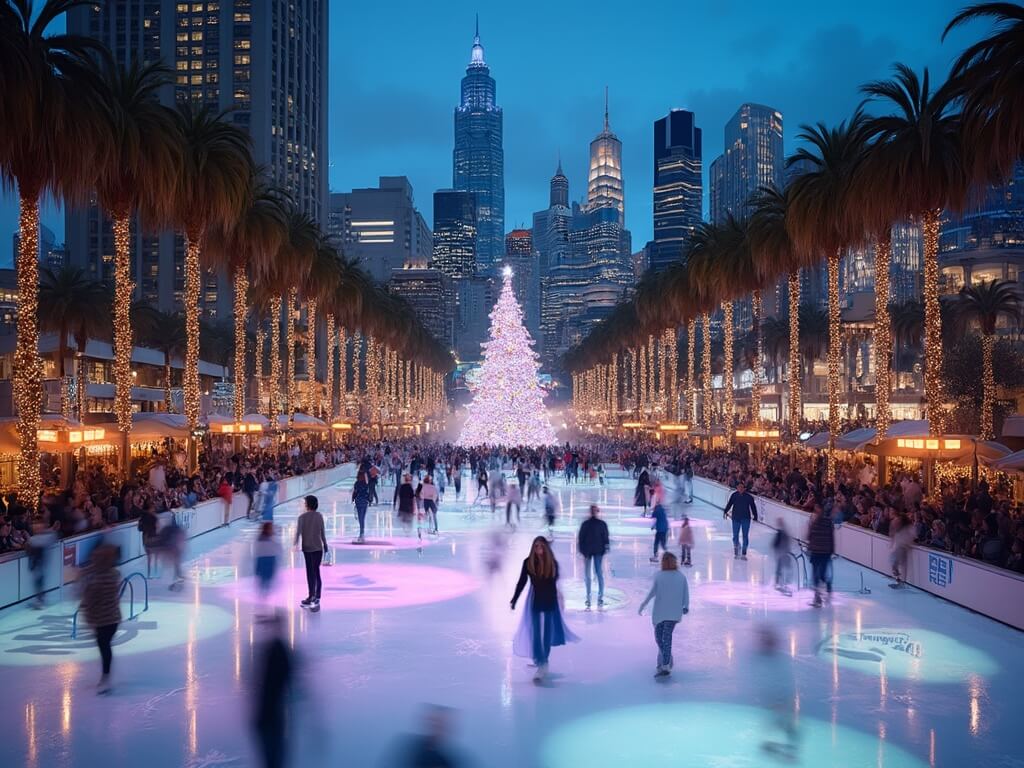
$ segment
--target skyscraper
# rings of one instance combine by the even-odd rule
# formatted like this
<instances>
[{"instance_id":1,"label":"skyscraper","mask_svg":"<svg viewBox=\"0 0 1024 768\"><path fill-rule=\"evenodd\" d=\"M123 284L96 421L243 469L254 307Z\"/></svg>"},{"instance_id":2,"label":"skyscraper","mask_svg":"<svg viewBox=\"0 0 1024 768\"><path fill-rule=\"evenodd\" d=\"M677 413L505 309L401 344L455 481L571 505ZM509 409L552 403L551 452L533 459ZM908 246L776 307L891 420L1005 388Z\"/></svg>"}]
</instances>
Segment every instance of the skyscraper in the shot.
<instances>
[{"instance_id":1,"label":"skyscraper","mask_svg":"<svg viewBox=\"0 0 1024 768\"><path fill-rule=\"evenodd\" d=\"M266 169L272 182L286 191L300 209L323 222L327 200L327 64L328 0L233 0L186 2L175 0L109 0L74 7L68 12L67 32L96 38L108 46L119 63L164 61L175 73L175 82L160 95L164 103L191 101L218 111L230 110L227 118L249 132L256 164ZM184 246L177 233L143 234L133 225L132 238L133 278L139 298L167 310L180 309L184 290ZM94 204L66 210L66 238L72 261L100 280L113 281L113 236L110 223ZM203 313L209 317L229 317L233 307L229 280L213 273L204 275L201 298Z\"/></svg>"},{"instance_id":2,"label":"skyscraper","mask_svg":"<svg viewBox=\"0 0 1024 768\"><path fill-rule=\"evenodd\" d=\"M696 127L694 112L674 108L667 116L656 121L654 125L654 238L650 256L650 269L660 271L682 258L689 239L702 220L702 130Z\"/></svg>"},{"instance_id":3,"label":"skyscraper","mask_svg":"<svg viewBox=\"0 0 1024 768\"><path fill-rule=\"evenodd\" d=\"M783 138L783 118L781 112L768 106L744 103L724 127L724 152L712 163L710 175L710 212L712 222L723 222L730 211L739 219L747 215L746 206L749 199L761 186L773 185L781 189L784 183L785 165Z\"/></svg>"},{"instance_id":4,"label":"skyscraper","mask_svg":"<svg viewBox=\"0 0 1024 768\"><path fill-rule=\"evenodd\" d=\"M590 160L588 182L587 210L593 210L599 208L613 208L618 211L619 223L624 223L624 184L622 172L622 143L609 128L608 93L606 87L604 120L603 129L590 143Z\"/></svg>"},{"instance_id":5,"label":"skyscraper","mask_svg":"<svg viewBox=\"0 0 1024 768\"><path fill-rule=\"evenodd\" d=\"M453 279L473 277L477 267L478 223L474 193L455 190L439 190L434 193L434 234L432 266Z\"/></svg>"},{"instance_id":6,"label":"skyscraper","mask_svg":"<svg viewBox=\"0 0 1024 768\"><path fill-rule=\"evenodd\" d=\"M405 176L380 177L378 188L355 189L350 192L331 193L326 231L341 245L346 256L357 260L376 280L383 282L389 279L393 271L402 269L409 264L426 264L432 259L433 241L431 232L419 210L415 206L412 187Z\"/></svg>"},{"instance_id":7,"label":"skyscraper","mask_svg":"<svg viewBox=\"0 0 1024 768\"><path fill-rule=\"evenodd\" d=\"M540 339L541 297L540 272L536 251L533 246L532 230L519 228L513 230L506 235L505 262L513 269L513 285L515 293L521 304L523 312L523 321L535 341Z\"/></svg>"},{"instance_id":8,"label":"skyscraper","mask_svg":"<svg viewBox=\"0 0 1024 768\"><path fill-rule=\"evenodd\" d=\"M465 77L461 80L461 99L454 116L453 188L475 193L478 234L477 258L480 269L487 270L499 261L504 249L504 191L503 120L502 109L496 104L496 84L485 61L478 24Z\"/></svg>"}]
</instances>

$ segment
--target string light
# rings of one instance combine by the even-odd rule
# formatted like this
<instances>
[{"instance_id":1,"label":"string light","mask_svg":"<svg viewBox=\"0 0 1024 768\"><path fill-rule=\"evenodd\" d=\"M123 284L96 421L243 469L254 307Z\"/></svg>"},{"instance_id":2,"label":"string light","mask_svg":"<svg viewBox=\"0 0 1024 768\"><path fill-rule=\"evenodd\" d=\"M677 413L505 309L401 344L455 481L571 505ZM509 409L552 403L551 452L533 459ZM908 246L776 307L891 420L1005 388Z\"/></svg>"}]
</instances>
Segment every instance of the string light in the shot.
<instances>
[{"instance_id":1,"label":"string light","mask_svg":"<svg viewBox=\"0 0 1024 768\"><path fill-rule=\"evenodd\" d=\"M924 346L925 366L924 379L930 434L941 435L944 431L942 368L943 364L941 308L939 298L938 242L941 211L933 210L925 213L922 221L924 253L924 283L923 288L925 323L925 335Z\"/></svg>"},{"instance_id":2,"label":"string light","mask_svg":"<svg viewBox=\"0 0 1024 768\"><path fill-rule=\"evenodd\" d=\"M752 296L752 312L755 329L755 357L753 366L751 400L754 427L759 427L761 423L761 412L763 377L763 336L761 323L763 310L762 298L760 290L754 290Z\"/></svg>"},{"instance_id":3,"label":"string light","mask_svg":"<svg viewBox=\"0 0 1024 768\"><path fill-rule=\"evenodd\" d=\"M723 376L724 398L724 423L726 447L731 448L733 440L734 414L734 322L733 301L727 301L722 304L723 314L723 326L724 340L723 344L724 364Z\"/></svg>"},{"instance_id":4,"label":"string light","mask_svg":"<svg viewBox=\"0 0 1024 768\"><path fill-rule=\"evenodd\" d=\"M702 420L705 433L710 445L712 416L712 399L713 395L711 365L711 340L710 315L706 313L702 315L703 337L703 348L702 361L704 389L703 393Z\"/></svg>"},{"instance_id":5,"label":"string light","mask_svg":"<svg viewBox=\"0 0 1024 768\"><path fill-rule=\"evenodd\" d=\"M406 414L409 415L411 408L411 388L410 384L411 368L411 361L407 360L405 362L403 377L403 407Z\"/></svg>"},{"instance_id":6,"label":"string light","mask_svg":"<svg viewBox=\"0 0 1024 768\"><path fill-rule=\"evenodd\" d=\"M656 366L655 343L655 337L651 334L648 338L647 348L647 392L646 399L649 416L653 418L656 401Z\"/></svg>"},{"instance_id":7,"label":"string light","mask_svg":"<svg viewBox=\"0 0 1024 768\"><path fill-rule=\"evenodd\" d=\"M306 408L308 414L313 415L317 411L318 401L318 388L316 358L316 326L317 300L310 297L307 301L307 332L306 336L307 356L307 375Z\"/></svg>"},{"instance_id":8,"label":"string light","mask_svg":"<svg viewBox=\"0 0 1024 768\"><path fill-rule=\"evenodd\" d=\"M199 422L200 410L199 373L198 369L200 324L199 320L200 304L200 243L198 238L187 235L185 239L185 285L184 296L186 331L186 351L183 381L184 410L190 435L195 430Z\"/></svg>"},{"instance_id":9,"label":"string light","mask_svg":"<svg viewBox=\"0 0 1024 768\"><path fill-rule=\"evenodd\" d=\"M327 416L332 420L338 414L335 405L335 370L337 363L337 341L335 333L335 317L333 313L327 312L326 317L327 364L326 372Z\"/></svg>"},{"instance_id":10,"label":"string light","mask_svg":"<svg viewBox=\"0 0 1024 768\"><path fill-rule=\"evenodd\" d=\"M891 419L890 401L892 344L891 323L889 311L891 244L890 230L887 228L875 245L875 313L874 336L876 405L876 426L878 443L886 438Z\"/></svg>"},{"instance_id":11,"label":"string light","mask_svg":"<svg viewBox=\"0 0 1024 768\"><path fill-rule=\"evenodd\" d=\"M667 415L668 420L676 419L678 411L678 343L677 332L675 328L670 328L665 331L668 347L668 382L669 404Z\"/></svg>"},{"instance_id":12,"label":"string light","mask_svg":"<svg viewBox=\"0 0 1024 768\"><path fill-rule=\"evenodd\" d=\"M286 319L286 358L287 362L286 379L286 409L288 429L292 430L294 423L294 415L297 405L296 358L295 346L296 342L296 317L297 289L293 287L289 289L285 315Z\"/></svg>"},{"instance_id":13,"label":"string light","mask_svg":"<svg viewBox=\"0 0 1024 768\"><path fill-rule=\"evenodd\" d=\"M360 361L362 341L362 333L357 329L353 334L352 339L352 360L353 382L353 393L356 400L357 418L362 419L362 395L360 387Z\"/></svg>"},{"instance_id":14,"label":"string light","mask_svg":"<svg viewBox=\"0 0 1024 768\"><path fill-rule=\"evenodd\" d=\"M697 424L697 402L696 398L695 359L696 349L695 345L696 337L696 318L689 318L687 325L687 392L686 397L690 420L693 424Z\"/></svg>"},{"instance_id":15,"label":"string light","mask_svg":"<svg viewBox=\"0 0 1024 768\"><path fill-rule=\"evenodd\" d=\"M841 350L842 346L841 331L841 319L839 299L839 270L842 251L837 250L828 256L827 265L829 333L827 361L828 369L829 435L827 457L827 479L831 482L835 481L837 466L835 443L841 424L839 409L839 400L841 381Z\"/></svg>"},{"instance_id":16,"label":"string light","mask_svg":"<svg viewBox=\"0 0 1024 768\"><path fill-rule=\"evenodd\" d=\"M14 357L12 392L18 415L19 456L18 461L18 494L22 503L35 511L41 490L41 476L37 442L37 430L39 425L42 401L42 363L38 353L38 292L39 288L38 255L39 222L38 200L35 196L22 195L20 200L18 261L17 268L18 295L17 302L17 339Z\"/></svg>"},{"instance_id":17,"label":"string light","mask_svg":"<svg viewBox=\"0 0 1024 768\"><path fill-rule=\"evenodd\" d=\"M347 369L348 347L347 333L345 327L339 327L338 332L339 364L339 401L338 410L341 415L348 416L348 373Z\"/></svg>"},{"instance_id":18,"label":"string light","mask_svg":"<svg viewBox=\"0 0 1024 768\"><path fill-rule=\"evenodd\" d=\"M255 335L255 344L254 363L256 371L257 389L257 407L262 408L263 401L266 394L265 379L267 374L266 367L266 357L265 353L266 333L261 317L256 326Z\"/></svg>"},{"instance_id":19,"label":"string light","mask_svg":"<svg viewBox=\"0 0 1024 768\"><path fill-rule=\"evenodd\" d=\"M87 386L88 382L84 351L78 350L75 357L77 409L79 419L83 418L86 411L87 395Z\"/></svg>"},{"instance_id":20,"label":"string light","mask_svg":"<svg viewBox=\"0 0 1024 768\"><path fill-rule=\"evenodd\" d=\"M235 268L234 283L234 324L235 346L234 362L235 372L234 400L233 416L236 423L240 423L245 417L246 364L246 341L247 299L249 283L245 267L240 266Z\"/></svg>"},{"instance_id":21,"label":"string light","mask_svg":"<svg viewBox=\"0 0 1024 768\"><path fill-rule=\"evenodd\" d=\"M115 297L113 311L113 331L114 353L113 374L115 387L114 412L119 432L129 433L132 426L132 402L131 398L132 380L131 370L132 334L130 311L135 286L131 278L130 257L130 219L126 216L116 216L113 223L115 254L115 278L114 283ZM121 460L122 467L128 466L126 461Z\"/></svg>"},{"instance_id":22,"label":"string light","mask_svg":"<svg viewBox=\"0 0 1024 768\"><path fill-rule=\"evenodd\" d=\"M993 426L993 409L996 396L996 387L993 370L993 355L995 336L991 334L982 334L983 365L983 397L979 436L981 440L990 440L994 439Z\"/></svg>"},{"instance_id":23,"label":"string light","mask_svg":"<svg viewBox=\"0 0 1024 768\"><path fill-rule=\"evenodd\" d=\"M794 446L798 442L802 417L802 379L799 336L799 314L801 286L801 270L795 270L788 275L789 325L789 413L790 439Z\"/></svg>"},{"instance_id":24,"label":"string light","mask_svg":"<svg viewBox=\"0 0 1024 768\"><path fill-rule=\"evenodd\" d=\"M280 327L282 308L282 299L279 295L270 300L271 321L270 326L271 335L270 352L271 369L269 391L268 418L270 422L270 428L275 431L279 429L279 402L281 387Z\"/></svg>"},{"instance_id":25,"label":"string light","mask_svg":"<svg viewBox=\"0 0 1024 768\"><path fill-rule=\"evenodd\" d=\"M639 411L638 416L640 421L645 420L647 389L647 356L645 347L642 345L638 351L639 375Z\"/></svg>"}]
</instances>

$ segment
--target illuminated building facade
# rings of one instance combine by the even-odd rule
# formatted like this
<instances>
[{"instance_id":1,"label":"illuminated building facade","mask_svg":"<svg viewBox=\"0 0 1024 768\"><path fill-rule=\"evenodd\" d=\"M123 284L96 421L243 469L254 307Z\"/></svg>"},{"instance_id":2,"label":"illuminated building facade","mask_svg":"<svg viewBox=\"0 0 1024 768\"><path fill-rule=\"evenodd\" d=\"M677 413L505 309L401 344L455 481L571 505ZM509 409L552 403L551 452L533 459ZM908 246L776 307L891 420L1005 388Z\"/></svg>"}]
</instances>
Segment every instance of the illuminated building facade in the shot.
<instances>
[{"instance_id":1,"label":"illuminated building facade","mask_svg":"<svg viewBox=\"0 0 1024 768\"><path fill-rule=\"evenodd\" d=\"M412 186L405 176L380 177L378 188L355 189L350 192L330 194L327 231L341 246L346 257L356 259L377 281L386 282L394 270L401 270L408 264L426 264L432 258L433 240L430 228L415 205Z\"/></svg>"},{"instance_id":2,"label":"illuminated building facade","mask_svg":"<svg viewBox=\"0 0 1024 768\"><path fill-rule=\"evenodd\" d=\"M286 191L300 209L322 223L327 203L327 62L328 0L232 0L193 2L166 0L110 0L73 7L68 13L67 32L100 39L121 63L162 61L174 71L174 83L164 90L161 99L168 104L190 100L218 111L230 110L226 118L249 132L255 163L267 170L272 182ZM143 234L132 224L133 277L138 298L166 310L181 310L184 291L184 243L177 233ZM97 279L113 283L113 236L109 220L93 205L66 211L66 239L72 260ZM226 276L209 273L203 276L201 300L203 314L209 318L228 317L232 311L232 292Z\"/></svg>"},{"instance_id":3,"label":"illuminated building facade","mask_svg":"<svg viewBox=\"0 0 1024 768\"><path fill-rule=\"evenodd\" d=\"M533 246L532 230L519 228L507 233L505 240L505 263L513 268L513 289L523 311L523 323L535 341L539 342L541 334L541 279L537 253Z\"/></svg>"},{"instance_id":4,"label":"illuminated building facade","mask_svg":"<svg viewBox=\"0 0 1024 768\"><path fill-rule=\"evenodd\" d=\"M608 106L608 97L606 88L603 130L591 141L588 181L587 209L611 208L617 211L620 226L624 220L624 183L622 171L622 143L610 129Z\"/></svg>"},{"instance_id":5,"label":"illuminated building facade","mask_svg":"<svg viewBox=\"0 0 1024 768\"><path fill-rule=\"evenodd\" d=\"M478 225L474 193L454 190L439 190L434 193L433 202L434 223L433 252L431 265L449 277L455 279L472 277L477 270Z\"/></svg>"},{"instance_id":6,"label":"illuminated building facade","mask_svg":"<svg viewBox=\"0 0 1024 768\"><path fill-rule=\"evenodd\" d=\"M448 309L451 290L448 279L439 270L428 267L426 261L407 263L403 268L393 270L389 283L390 290L407 301L430 334L447 347L451 347L453 343L453 322L454 314Z\"/></svg>"},{"instance_id":7,"label":"illuminated building facade","mask_svg":"<svg viewBox=\"0 0 1024 768\"><path fill-rule=\"evenodd\" d=\"M477 25L470 61L461 84L461 101L454 114L453 189L475 193L476 221L478 230L476 252L477 263L486 271L500 260L504 246L504 210L503 114L496 102L496 84L486 63Z\"/></svg>"},{"instance_id":8,"label":"illuminated building facade","mask_svg":"<svg viewBox=\"0 0 1024 768\"><path fill-rule=\"evenodd\" d=\"M724 221L728 212L740 219L748 215L747 206L748 200L761 187L771 185L782 189L785 172L785 160L783 138L783 117L781 112L771 107L745 102L724 127L724 152L712 163L710 171L710 219L716 223Z\"/></svg>"},{"instance_id":9,"label":"illuminated building facade","mask_svg":"<svg viewBox=\"0 0 1024 768\"><path fill-rule=\"evenodd\" d=\"M682 258L690 238L702 220L702 130L696 127L694 112L674 108L667 116L656 121L654 125L654 176L653 207L654 239L650 253L649 268L660 272Z\"/></svg>"}]
</instances>

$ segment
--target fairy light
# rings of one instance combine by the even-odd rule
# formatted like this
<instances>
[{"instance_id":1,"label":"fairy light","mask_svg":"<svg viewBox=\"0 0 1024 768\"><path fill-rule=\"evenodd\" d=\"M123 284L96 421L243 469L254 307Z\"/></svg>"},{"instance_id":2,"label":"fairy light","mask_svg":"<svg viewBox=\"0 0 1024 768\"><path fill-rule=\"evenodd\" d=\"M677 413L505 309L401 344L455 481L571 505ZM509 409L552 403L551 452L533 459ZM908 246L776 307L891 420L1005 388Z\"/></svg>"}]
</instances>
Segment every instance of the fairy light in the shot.
<instances>
[{"instance_id":1,"label":"fairy light","mask_svg":"<svg viewBox=\"0 0 1024 768\"><path fill-rule=\"evenodd\" d=\"M724 398L724 421L726 445L731 448L733 439L735 393L734 395L734 309L732 300L722 303L723 315L723 326L724 340L723 344L724 364L723 378Z\"/></svg>"},{"instance_id":2,"label":"fairy light","mask_svg":"<svg viewBox=\"0 0 1024 768\"><path fill-rule=\"evenodd\" d=\"M282 299L279 295L270 300L270 311L271 315L270 332L271 336L270 353L271 369L269 387L268 417L271 429L275 431L279 428L279 401L281 386L280 328L282 308Z\"/></svg>"},{"instance_id":3,"label":"fairy light","mask_svg":"<svg viewBox=\"0 0 1024 768\"><path fill-rule=\"evenodd\" d=\"M649 414L653 417L656 405L657 398L656 387L656 362L655 337L651 334L648 338L647 351L647 381L648 387L646 400Z\"/></svg>"},{"instance_id":4,"label":"fairy light","mask_svg":"<svg viewBox=\"0 0 1024 768\"><path fill-rule=\"evenodd\" d=\"M309 298L307 302L307 336L306 340L307 352L307 375L306 408L308 414L312 415L316 413L319 399L318 390L316 355L316 327L317 299Z\"/></svg>"},{"instance_id":5,"label":"fairy light","mask_svg":"<svg viewBox=\"0 0 1024 768\"><path fill-rule=\"evenodd\" d=\"M286 379L286 407L288 430L292 430L294 423L294 415L297 405L296 358L295 346L296 340L296 326L295 317L297 298L297 289L293 287L288 292L288 303L285 309L286 325L286 358L287 362Z\"/></svg>"},{"instance_id":6,"label":"fairy light","mask_svg":"<svg viewBox=\"0 0 1024 768\"><path fill-rule=\"evenodd\" d=\"M326 413L332 420L337 413L335 406L335 369L337 362L337 341L335 331L335 315L329 311L326 315L327 366L326 373L327 408Z\"/></svg>"},{"instance_id":7,"label":"fairy light","mask_svg":"<svg viewBox=\"0 0 1024 768\"><path fill-rule=\"evenodd\" d=\"M711 365L711 340L710 315L706 313L702 315L703 339L702 359L703 389L702 420L705 433L710 443L712 415L712 399L713 395Z\"/></svg>"},{"instance_id":8,"label":"fairy light","mask_svg":"<svg viewBox=\"0 0 1024 768\"><path fill-rule=\"evenodd\" d=\"M993 424L993 411L996 395L996 387L993 370L993 355L995 336L991 334L982 334L983 365L983 398L981 414L979 439L984 440L990 440L994 439Z\"/></svg>"},{"instance_id":9,"label":"fairy light","mask_svg":"<svg viewBox=\"0 0 1024 768\"><path fill-rule=\"evenodd\" d=\"M795 270L788 275L789 327L789 363L788 367L789 389L789 420L791 441L795 445L799 439L800 427L802 416L802 380L799 338L799 314L801 286L801 275L800 270Z\"/></svg>"},{"instance_id":10,"label":"fairy light","mask_svg":"<svg viewBox=\"0 0 1024 768\"><path fill-rule=\"evenodd\" d=\"M752 307L753 321L756 329L755 340L755 356L752 374L752 380L751 401L754 427L759 427L761 422L761 412L763 377L763 336L761 323L763 308L760 290L755 290L752 295Z\"/></svg>"},{"instance_id":11,"label":"fairy light","mask_svg":"<svg viewBox=\"0 0 1024 768\"><path fill-rule=\"evenodd\" d=\"M265 362L266 361L265 354L266 333L262 319L256 324L255 337L255 344L254 363L256 372L257 392L257 408L262 408L262 404L266 393L265 389L265 378L267 374Z\"/></svg>"},{"instance_id":12,"label":"fairy light","mask_svg":"<svg viewBox=\"0 0 1024 768\"><path fill-rule=\"evenodd\" d=\"M696 318L689 318L687 325L687 386L686 401L691 423L697 424L696 382L695 378L696 330Z\"/></svg>"},{"instance_id":13,"label":"fairy light","mask_svg":"<svg viewBox=\"0 0 1024 768\"><path fill-rule=\"evenodd\" d=\"M642 346L638 349L639 391L638 399L639 405L638 414L639 420L643 421L645 417L647 389L647 361L646 348Z\"/></svg>"},{"instance_id":14,"label":"fairy light","mask_svg":"<svg viewBox=\"0 0 1024 768\"><path fill-rule=\"evenodd\" d=\"M357 399L357 403L361 402L360 398L362 394L360 384L360 362L362 342L362 334L358 329L353 335L352 370L353 368L353 392ZM361 406L357 406L361 411Z\"/></svg>"},{"instance_id":15,"label":"fairy light","mask_svg":"<svg viewBox=\"0 0 1024 768\"><path fill-rule=\"evenodd\" d=\"M132 406L131 401L132 377L131 373L132 337L130 310L135 287L131 278L130 257L130 219L125 216L117 216L113 222L115 257L113 331L114 352L113 373L115 387L114 400L114 412L119 431L123 433L130 432L132 425Z\"/></svg>"},{"instance_id":16,"label":"fairy light","mask_svg":"<svg viewBox=\"0 0 1024 768\"><path fill-rule=\"evenodd\" d=\"M668 354L668 408L665 416L671 421L677 417L678 409L678 340L675 328L668 328L665 332Z\"/></svg>"},{"instance_id":17,"label":"fairy light","mask_svg":"<svg viewBox=\"0 0 1024 768\"><path fill-rule=\"evenodd\" d=\"M406 413L409 413L411 406L411 388L410 384L411 368L411 361L407 360L405 362L403 378L403 407Z\"/></svg>"},{"instance_id":18,"label":"fairy light","mask_svg":"<svg viewBox=\"0 0 1024 768\"><path fill-rule=\"evenodd\" d=\"M245 267L241 266L235 269L234 282L234 329L235 343L234 366L234 388L233 417L237 424L243 420L245 414L246 344L247 299L249 283Z\"/></svg>"},{"instance_id":19,"label":"fairy light","mask_svg":"<svg viewBox=\"0 0 1024 768\"><path fill-rule=\"evenodd\" d=\"M874 337L877 441L885 440L891 420L890 397L891 385L891 368L892 346L891 323L889 312L891 241L890 231L888 227L876 243L875 254L875 312Z\"/></svg>"},{"instance_id":20,"label":"fairy light","mask_svg":"<svg viewBox=\"0 0 1024 768\"><path fill-rule=\"evenodd\" d=\"M924 283L923 288L925 323L925 368L924 377L927 413L931 435L942 435L944 428L942 371L943 363L941 309L939 298L939 284L938 249L940 215L941 211L933 210L924 214L922 224L924 238Z\"/></svg>"},{"instance_id":21,"label":"fairy light","mask_svg":"<svg viewBox=\"0 0 1024 768\"><path fill-rule=\"evenodd\" d=\"M88 382L84 351L77 351L75 358L76 388L76 395L77 401L76 410L80 419L83 418L86 411L87 399L87 388Z\"/></svg>"},{"instance_id":22,"label":"fairy light","mask_svg":"<svg viewBox=\"0 0 1024 768\"><path fill-rule=\"evenodd\" d=\"M185 244L185 285L184 296L186 331L186 350L183 383L184 409L189 432L192 433L198 425L200 413L199 373L198 368L199 359L200 313L200 243L198 238L186 235Z\"/></svg>"},{"instance_id":23,"label":"fairy light","mask_svg":"<svg viewBox=\"0 0 1024 768\"><path fill-rule=\"evenodd\" d=\"M42 393L42 362L38 354L38 292L39 288L38 255L39 221L37 199L23 194L20 199L19 232L20 236L17 269L18 296L17 301L17 342L14 357L12 392L18 415L19 456L18 461L18 487L19 499L34 511L41 491L41 476L37 443L37 431L40 420Z\"/></svg>"},{"instance_id":24,"label":"fairy light","mask_svg":"<svg viewBox=\"0 0 1024 768\"><path fill-rule=\"evenodd\" d=\"M841 380L841 351L842 347L841 330L841 319L839 299L839 272L841 251L837 250L829 255L827 264L829 335L827 361L828 368L829 436L827 456L827 480L835 481L837 467L835 441L838 436L841 423L839 411L839 400Z\"/></svg>"}]
</instances>

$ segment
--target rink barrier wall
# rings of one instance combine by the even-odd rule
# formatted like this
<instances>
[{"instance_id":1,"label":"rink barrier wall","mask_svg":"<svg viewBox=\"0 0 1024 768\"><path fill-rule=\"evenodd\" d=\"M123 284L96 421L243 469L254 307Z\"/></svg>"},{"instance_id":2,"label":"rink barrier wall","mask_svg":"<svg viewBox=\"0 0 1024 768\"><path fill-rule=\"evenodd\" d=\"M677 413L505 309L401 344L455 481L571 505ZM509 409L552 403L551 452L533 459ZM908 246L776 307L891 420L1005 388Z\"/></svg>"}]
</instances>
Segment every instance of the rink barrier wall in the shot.
<instances>
[{"instance_id":1,"label":"rink barrier wall","mask_svg":"<svg viewBox=\"0 0 1024 768\"><path fill-rule=\"evenodd\" d=\"M908 552L906 581L915 587L1016 628L1024 630L1024 576L974 560L953 555L947 552L913 544ZM891 575L890 538L874 531L857 526L843 524L837 527L835 533L836 553L846 559L887 576ZM756 501L760 521L775 530L780 517L791 537L805 542L811 514L768 498L757 496ZM693 482L693 496L723 510L733 490L717 482L695 476Z\"/></svg>"},{"instance_id":2,"label":"rink barrier wall","mask_svg":"<svg viewBox=\"0 0 1024 768\"><path fill-rule=\"evenodd\" d=\"M54 544L46 556L42 592L48 592L74 581L79 567L86 562L93 549L102 541L120 547L120 565L145 555L136 519L99 531L93 531L61 539ZM189 540L248 516L248 496L239 492L234 494L230 505L220 498L209 499L190 509L182 508L172 510L179 525L184 528ZM36 596L34 575L29 568L29 558L25 552L0 554L0 609ZM278 483L277 505L309 494L355 475L356 466L353 462L284 479Z\"/></svg>"}]
</instances>

